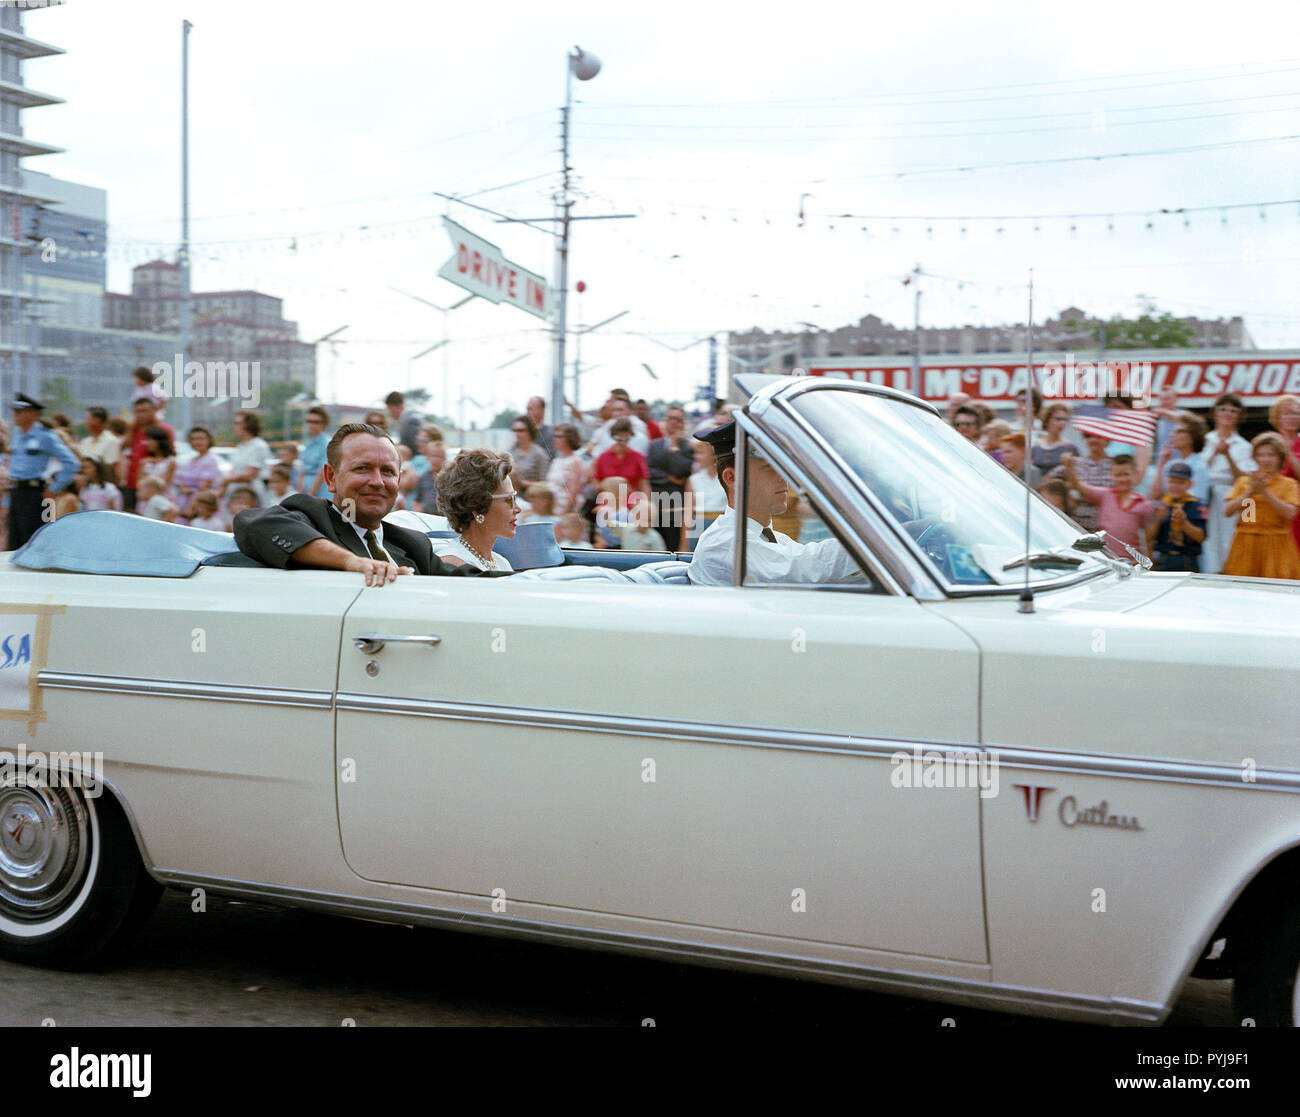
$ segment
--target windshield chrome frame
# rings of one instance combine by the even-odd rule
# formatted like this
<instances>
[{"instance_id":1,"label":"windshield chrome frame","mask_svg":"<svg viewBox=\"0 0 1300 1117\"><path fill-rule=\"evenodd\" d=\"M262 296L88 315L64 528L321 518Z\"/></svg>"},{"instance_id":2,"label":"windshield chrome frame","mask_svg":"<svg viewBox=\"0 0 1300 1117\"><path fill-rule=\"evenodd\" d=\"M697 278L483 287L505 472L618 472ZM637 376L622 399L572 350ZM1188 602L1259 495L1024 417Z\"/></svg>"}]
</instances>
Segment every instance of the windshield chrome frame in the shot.
<instances>
[{"instance_id":1,"label":"windshield chrome frame","mask_svg":"<svg viewBox=\"0 0 1300 1117\"><path fill-rule=\"evenodd\" d=\"M779 440L781 436L772 423L777 416L791 423L835 465L847 485L868 504L877 519L886 525L889 540L901 545L912 565L925 573L927 579L942 597L953 598L1018 595L1024 585L965 586L950 582L881 503L843 457L791 403L809 391L848 391L875 396L926 411L941 420L940 412L934 405L892 388L843 379L801 378L775 382L756 393L745 410L758 417L773 437ZM1057 578L1032 580L1030 585L1033 592L1067 588L1114 572L1099 561L1093 568L1073 571ZM1058 511L1036 494L1030 494L1041 506L1044 515L1061 515ZM884 540L864 540L870 546L889 546ZM886 564L885 555L877 554L879 561ZM928 594L917 594L914 587L913 596L932 597ZM905 583L916 586L914 578Z\"/></svg>"},{"instance_id":2,"label":"windshield chrome frame","mask_svg":"<svg viewBox=\"0 0 1300 1117\"><path fill-rule=\"evenodd\" d=\"M769 431L760 429L751 416L742 411L735 416L737 424L736 453L736 499L738 504L747 495L748 475L747 462L751 454L758 453L767 459L815 504L825 525L869 576L865 585L833 583L821 588L879 595L904 596L912 595L924 599L940 599L936 589L923 588L916 592L915 577L900 579L889 565L885 564L871 542L872 536L841 509L826 499L822 482L808 471L808 462L800 462L778 445ZM819 587L806 583L761 583L742 581L747 551L747 516L737 515L732 585L749 588L814 589Z\"/></svg>"}]
</instances>

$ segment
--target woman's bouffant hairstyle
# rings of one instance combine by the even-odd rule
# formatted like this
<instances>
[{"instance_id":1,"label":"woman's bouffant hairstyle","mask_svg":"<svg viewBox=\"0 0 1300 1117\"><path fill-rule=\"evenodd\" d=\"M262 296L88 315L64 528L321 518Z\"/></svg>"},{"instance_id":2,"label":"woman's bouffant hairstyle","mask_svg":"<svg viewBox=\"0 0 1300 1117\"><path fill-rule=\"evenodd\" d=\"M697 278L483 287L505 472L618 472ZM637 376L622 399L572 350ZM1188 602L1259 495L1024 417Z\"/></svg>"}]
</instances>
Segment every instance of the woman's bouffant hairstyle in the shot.
<instances>
[{"instance_id":1,"label":"woman's bouffant hairstyle","mask_svg":"<svg viewBox=\"0 0 1300 1117\"><path fill-rule=\"evenodd\" d=\"M1177 426L1186 429L1193 442L1193 454L1200 454L1204 448L1207 429L1205 421L1199 416L1189 412L1179 412Z\"/></svg>"},{"instance_id":2,"label":"woman's bouffant hairstyle","mask_svg":"<svg viewBox=\"0 0 1300 1117\"><path fill-rule=\"evenodd\" d=\"M486 448L477 448L461 452L439 472L435 482L439 510L447 519L452 530L462 532L473 522L475 514L486 514L490 506L491 497L513 469L513 460L509 454L496 452Z\"/></svg>"},{"instance_id":3,"label":"woman's bouffant hairstyle","mask_svg":"<svg viewBox=\"0 0 1300 1117\"><path fill-rule=\"evenodd\" d=\"M1269 422L1275 428L1279 428L1279 420L1281 412L1284 406L1291 405L1300 406L1300 397L1293 395L1282 395L1269 407Z\"/></svg>"},{"instance_id":4,"label":"woman's bouffant hairstyle","mask_svg":"<svg viewBox=\"0 0 1300 1117\"><path fill-rule=\"evenodd\" d=\"M1280 467L1285 467L1287 463L1287 446L1283 437L1271 430L1258 435L1251 441L1252 455L1262 446L1268 446L1274 449L1278 455Z\"/></svg>"},{"instance_id":5,"label":"woman's bouffant hairstyle","mask_svg":"<svg viewBox=\"0 0 1300 1117\"><path fill-rule=\"evenodd\" d=\"M1041 408L1039 415L1040 421L1045 429L1055 414L1062 413L1069 419L1071 414L1071 407L1066 403L1057 401L1048 404Z\"/></svg>"},{"instance_id":6,"label":"woman's bouffant hairstyle","mask_svg":"<svg viewBox=\"0 0 1300 1117\"><path fill-rule=\"evenodd\" d=\"M169 458L175 456L175 450L171 435L166 428L159 426L151 426L146 429L145 434L146 439L153 440L158 446L161 458Z\"/></svg>"},{"instance_id":7,"label":"woman's bouffant hairstyle","mask_svg":"<svg viewBox=\"0 0 1300 1117\"><path fill-rule=\"evenodd\" d=\"M568 446L571 451L577 451L583 445L581 436L576 427L571 424L560 424L554 428L554 437L562 438Z\"/></svg>"}]
</instances>

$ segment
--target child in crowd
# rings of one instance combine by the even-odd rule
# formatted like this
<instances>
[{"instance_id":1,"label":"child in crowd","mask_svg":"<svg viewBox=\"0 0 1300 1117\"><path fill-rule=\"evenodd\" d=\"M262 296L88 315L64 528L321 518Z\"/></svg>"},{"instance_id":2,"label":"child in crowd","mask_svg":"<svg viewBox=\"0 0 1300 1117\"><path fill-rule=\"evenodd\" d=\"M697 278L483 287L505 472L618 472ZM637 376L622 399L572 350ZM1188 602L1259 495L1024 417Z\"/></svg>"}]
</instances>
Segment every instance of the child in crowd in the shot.
<instances>
[{"instance_id":1,"label":"child in crowd","mask_svg":"<svg viewBox=\"0 0 1300 1117\"><path fill-rule=\"evenodd\" d=\"M617 529L621 538L622 550L634 550L667 551L667 547L660 533L650 526L651 501L642 499L635 503L628 513L628 521Z\"/></svg>"},{"instance_id":2,"label":"child in crowd","mask_svg":"<svg viewBox=\"0 0 1300 1117\"><path fill-rule=\"evenodd\" d=\"M1072 504L1069 486L1059 478L1049 478L1038 485L1037 493L1067 515L1072 515Z\"/></svg>"},{"instance_id":3,"label":"child in crowd","mask_svg":"<svg viewBox=\"0 0 1300 1117\"><path fill-rule=\"evenodd\" d=\"M576 513L569 513L559 518L555 525L555 532L556 538L562 548L573 549L592 549L592 544L586 539L586 524L582 517Z\"/></svg>"},{"instance_id":4,"label":"child in crowd","mask_svg":"<svg viewBox=\"0 0 1300 1117\"><path fill-rule=\"evenodd\" d=\"M219 504L216 494L210 491L201 491L194 496L187 510L189 526L222 533L228 529L226 522L219 512Z\"/></svg>"},{"instance_id":5,"label":"child in crowd","mask_svg":"<svg viewBox=\"0 0 1300 1117\"><path fill-rule=\"evenodd\" d=\"M113 482L114 475L112 468L96 458L83 457L81 469L73 483L83 510L99 510L122 511L123 505L120 491Z\"/></svg>"},{"instance_id":6,"label":"child in crowd","mask_svg":"<svg viewBox=\"0 0 1300 1117\"><path fill-rule=\"evenodd\" d=\"M271 467L268 485L268 503L277 504L282 503L285 498L294 494L295 490L291 487L292 467L279 461Z\"/></svg>"},{"instance_id":7,"label":"child in crowd","mask_svg":"<svg viewBox=\"0 0 1300 1117\"><path fill-rule=\"evenodd\" d=\"M276 446L275 451L277 463L286 466L289 471L289 483L293 491L297 491L299 482L297 465L298 457L297 445L287 442Z\"/></svg>"},{"instance_id":8,"label":"child in crowd","mask_svg":"<svg viewBox=\"0 0 1300 1117\"><path fill-rule=\"evenodd\" d=\"M526 487L525 496L530 510L526 518L527 522L531 523L538 522L556 524L558 519L554 514L555 495L550 485L544 482L533 482Z\"/></svg>"},{"instance_id":9,"label":"child in crowd","mask_svg":"<svg viewBox=\"0 0 1300 1117\"><path fill-rule=\"evenodd\" d=\"M130 426L125 419L119 416L114 416L108 420L106 427L119 442L121 444L130 430Z\"/></svg>"},{"instance_id":10,"label":"child in crowd","mask_svg":"<svg viewBox=\"0 0 1300 1117\"><path fill-rule=\"evenodd\" d=\"M235 517L240 511L260 507L257 493L249 486L240 486L234 489L230 497L223 530L230 531Z\"/></svg>"},{"instance_id":11,"label":"child in crowd","mask_svg":"<svg viewBox=\"0 0 1300 1117\"><path fill-rule=\"evenodd\" d=\"M161 478L154 476L147 476L140 479L137 485L137 513L148 518L174 523L179 511L178 507L163 495L165 485Z\"/></svg>"},{"instance_id":12,"label":"child in crowd","mask_svg":"<svg viewBox=\"0 0 1300 1117\"><path fill-rule=\"evenodd\" d=\"M161 422L165 421L164 414L167 397L155 382L155 377L152 371L146 366L138 366L132 374L136 385L129 400L132 407L137 399L152 399L157 406L156 421Z\"/></svg>"},{"instance_id":13,"label":"child in crowd","mask_svg":"<svg viewBox=\"0 0 1300 1117\"><path fill-rule=\"evenodd\" d=\"M395 506L395 510L415 510L415 506L418 502L416 494L420 479L420 475L409 463L409 451L408 456L401 468L398 485L399 493ZM404 446L398 446L399 451L409 449Z\"/></svg>"},{"instance_id":14,"label":"child in crowd","mask_svg":"<svg viewBox=\"0 0 1300 1117\"><path fill-rule=\"evenodd\" d=\"M1199 560L1206 533L1207 508L1191 494L1192 469L1185 461L1175 461L1167 467L1164 482L1165 492L1161 501L1155 504L1154 512L1146 530L1155 570L1199 572Z\"/></svg>"},{"instance_id":15,"label":"child in crowd","mask_svg":"<svg viewBox=\"0 0 1300 1117\"><path fill-rule=\"evenodd\" d=\"M1083 499L1097 507L1099 528L1139 551L1143 550L1145 542L1144 531L1155 507L1134 490L1136 471L1133 455L1119 454L1111 458L1113 487L1104 489L1092 486L1080 481L1074 468L1074 455L1067 452L1062 459L1068 483Z\"/></svg>"}]
</instances>

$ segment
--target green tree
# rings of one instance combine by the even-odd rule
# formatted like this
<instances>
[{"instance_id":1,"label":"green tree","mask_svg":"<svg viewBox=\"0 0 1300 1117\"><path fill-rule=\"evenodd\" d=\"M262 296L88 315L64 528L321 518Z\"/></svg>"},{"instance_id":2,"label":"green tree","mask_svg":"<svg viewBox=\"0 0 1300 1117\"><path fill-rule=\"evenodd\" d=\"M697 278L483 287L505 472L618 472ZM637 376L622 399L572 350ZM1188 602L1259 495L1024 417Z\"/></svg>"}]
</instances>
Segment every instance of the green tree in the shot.
<instances>
[{"instance_id":1,"label":"green tree","mask_svg":"<svg viewBox=\"0 0 1300 1117\"><path fill-rule=\"evenodd\" d=\"M1159 312L1152 301L1143 299L1141 315L1130 319L1115 315L1107 321L1068 319L1062 324L1073 330L1092 330L1097 336L1099 345L1104 349L1154 349L1195 347L1196 341L1194 330L1189 324L1167 312Z\"/></svg>"},{"instance_id":2,"label":"green tree","mask_svg":"<svg viewBox=\"0 0 1300 1117\"><path fill-rule=\"evenodd\" d=\"M304 391L303 385L297 381L274 381L262 387L258 411L263 421L263 437L269 440L294 440L299 435L296 419L299 413L286 407L287 402ZM288 425L286 430L286 411L288 415Z\"/></svg>"},{"instance_id":3,"label":"green tree","mask_svg":"<svg viewBox=\"0 0 1300 1117\"><path fill-rule=\"evenodd\" d=\"M509 428L515 416L521 413L518 409L509 408L498 412L489 424L489 429L504 428Z\"/></svg>"},{"instance_id":4,"label":"green tree","mask_svg":"<svg viewBox=\"0 0 1300 1117\"><path fill-rule=\"evenodd\" d=\"M79 418L80 405L67 376L50 376L44 378L42 388L43 400L49 412L62 412L74 419Z\"/></svg>"}]
</instances>

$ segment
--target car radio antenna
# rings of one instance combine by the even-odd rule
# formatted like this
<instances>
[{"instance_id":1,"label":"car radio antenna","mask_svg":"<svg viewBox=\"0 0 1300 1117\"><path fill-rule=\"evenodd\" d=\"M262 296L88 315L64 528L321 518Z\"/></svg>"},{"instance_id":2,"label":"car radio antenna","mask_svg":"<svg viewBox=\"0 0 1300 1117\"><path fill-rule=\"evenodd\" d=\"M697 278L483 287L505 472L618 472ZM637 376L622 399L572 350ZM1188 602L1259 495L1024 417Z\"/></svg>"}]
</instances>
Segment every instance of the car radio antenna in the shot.
<instances>
[{"instance_id":1,"label":"car radio antenna","mask_svg":"<svg viewBox=\"0 0 1300 1117\"><path fill-rule=\"evenodd\" d=\"M1033 360L1033 271L1032 266L1029 270L1028 295L1028 309L1026 339L1027 355L1024 393L1025 423L1025 450L1022 468L1026 503L1025 526L1025 555L1030 555L1030 523L1032 500L1030 480L1031 458L1031 442L1034 417L1032 405L1034 377ZM1019 613L1026 614L1035 612L1032 591L1030 587L1030 571L1032 564L1026 560L1024 587L1019 598Z\"/></svg>"}]
</instances>

